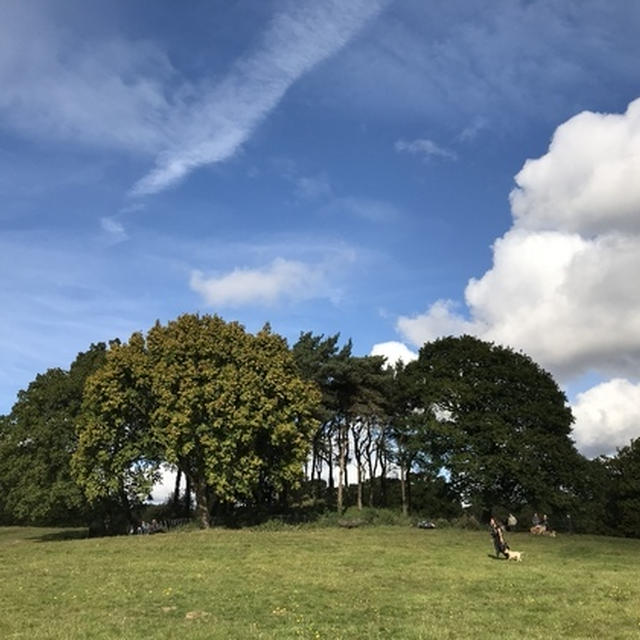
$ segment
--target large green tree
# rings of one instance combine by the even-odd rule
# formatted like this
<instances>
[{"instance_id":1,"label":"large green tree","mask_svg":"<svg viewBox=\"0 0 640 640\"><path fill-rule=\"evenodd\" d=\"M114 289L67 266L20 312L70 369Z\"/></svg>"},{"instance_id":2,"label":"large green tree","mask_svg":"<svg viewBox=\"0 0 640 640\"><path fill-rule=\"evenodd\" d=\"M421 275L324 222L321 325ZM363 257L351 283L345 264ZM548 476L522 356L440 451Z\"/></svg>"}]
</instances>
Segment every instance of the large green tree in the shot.
<instances>
[{"instance_id":1,"label":"large green tree","mask_svg":"<svg viewBox=\"0 0 640 640\"><path fill-rule=\"evenodd\" d=\"M123 488L142 488L155 470L154 463L165 461L177 466L187 477L195 493L199 519L202 527L208 527L212 507L216 504L257 503L278 499L299 481L315 422L313 415L320 397L316 386L300 379L291 353L284 339L272 332L268 326L254 336L237 323L227 323L217 316L186 314L164 325L157 323L145 336L135 333L127 344L112 346L104 370L87 383L86 414L80 432L81 449L75 463L78 476L89 494L102 495Z\"/></svg>"},{"instance_id":2,"label":"large green tree","mask_svg":"<svg viewBox=\"0 0 640 640\"><path fill-rule=\"evenodd\" d=\"M303 464L308 454L310 437L316 423L313 417L319 398L317 389L299 377L292 355L284 339L272 332L268 326L255 335L248 333L236 322L227 323L217 316L186 314L164 326L157 324L150 331L147 339L151 369L151 382L155 406L152 416L154 435L168 461L175 464L187 474L195 491L197 507L201 526L208 527L211 508L215 502L230 504L270 499L300 481Z\"/></svg>"},{"instance_id":3,"label":"large green tree","mask_svg":"<svg viewBox=\"0 0 640 640\"><path fill-rule=\"evenodd\" d=\"M541 511L566 510L574 494L576 461L580 459L570 436L573 418L565 396L551 376L525 354L468 336L445 338L423 345L417 361L407 366L407 372L411 376L416 406L423 411L426 425L425 447L450 475L451 483L462 499L472 504L486 517L493 507L517 508L526 504L536 505Z\"/></svg>"},{"instance_id":4,"label":"large green tree","mask_svg":"<svg viewBox=\"0 0 640 640\"><path fill-rule=\"evenodd\" d=\"M27 389L20 391L10 414L4 418L0 442L0 491L3 497L5 517L10 517L14 522L44 524L77 524L87 521L90 509L81 489L71 475L70 460L77 444L75 427L80 414L84 385L87 378L102 366L105 358L105 344L92 345L87 352L79 354L68 371L56 367L36 376Z\"/></svg>"}]
</instances>

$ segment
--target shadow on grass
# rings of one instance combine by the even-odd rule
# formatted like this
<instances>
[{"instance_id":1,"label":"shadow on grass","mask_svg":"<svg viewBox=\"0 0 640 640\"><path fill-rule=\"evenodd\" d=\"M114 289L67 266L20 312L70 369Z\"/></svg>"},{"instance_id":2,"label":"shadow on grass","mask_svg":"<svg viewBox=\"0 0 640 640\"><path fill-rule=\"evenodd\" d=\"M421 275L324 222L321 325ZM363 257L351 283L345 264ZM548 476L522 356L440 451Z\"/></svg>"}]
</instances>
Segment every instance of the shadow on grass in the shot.
<instances>
[{"instance_id":1,"label":"shadow on grass","mask_svg":"<svg viewBox=\"0 0 640 640\"><path fill-rule=\"evenodd\" d=\"M67 529L69 530L64 530L45 533L38 535L32 536L28 539L38 542L48 542L83 539L89 537L88 529Z\"/></svg>"},{"instance_id":2,"label":"shadow on grass","mask_svg":"<svg viewBox=\"0 0 640 640\"><path fill-rule=\"evenodd\" d=\"M486 555L493 560L502 561L508 559L505 557L497 557L493 554L490 553Z\"/></svg>"}]
</instances>

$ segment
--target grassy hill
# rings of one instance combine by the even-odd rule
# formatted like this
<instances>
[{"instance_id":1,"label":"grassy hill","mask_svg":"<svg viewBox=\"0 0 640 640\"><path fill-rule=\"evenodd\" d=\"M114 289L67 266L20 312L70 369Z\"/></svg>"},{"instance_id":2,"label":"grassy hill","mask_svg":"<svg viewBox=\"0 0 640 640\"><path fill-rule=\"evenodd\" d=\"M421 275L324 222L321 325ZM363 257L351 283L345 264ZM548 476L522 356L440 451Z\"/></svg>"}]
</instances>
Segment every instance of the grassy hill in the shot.
<instances>
[{"instance_id":1,"label":"grassy hill","mask_svg":"<svg viewBox=\"0 0 640 640\"><path fill-rule=\"evenodd\" d=\"M52 529L0 528L0 639L188 638L193 639L316 639L527 638L640 638L640 540L584 536L535 538L524 532L507 536L512 548L525 552L521 563L493 559L489 533L451 529L430 531L393 526L350 529L316 528L269 531L259 529L192 531L115 538L81 539L74 532Z\"/></svg>"}]
</instances>

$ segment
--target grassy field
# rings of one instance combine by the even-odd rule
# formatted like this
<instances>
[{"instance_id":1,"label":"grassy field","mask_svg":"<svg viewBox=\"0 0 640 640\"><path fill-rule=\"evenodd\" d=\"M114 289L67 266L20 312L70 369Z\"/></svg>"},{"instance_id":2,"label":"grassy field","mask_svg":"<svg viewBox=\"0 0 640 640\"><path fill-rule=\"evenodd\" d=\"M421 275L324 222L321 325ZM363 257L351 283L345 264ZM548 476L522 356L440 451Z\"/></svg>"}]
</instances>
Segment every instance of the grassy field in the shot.
<instances>
[{"instance_id":1,"label":"grassy field","mask_svg":"<svg viewBox=\"0 0 640 640\"><path fill-rule=\"evenodd\" d=\"M221 530L178 532L154 535L96 539L74 539L72 532L49 529L0 528L0 639L149 638L228 639L315 639L524 638L640 638L640 541L586 536L535 538L526 533L508 535L512 548L524 551L523 563L493 559L489 533L450 529L430 531L392 526L352 529Z\"/></svg>"}]
</instances>

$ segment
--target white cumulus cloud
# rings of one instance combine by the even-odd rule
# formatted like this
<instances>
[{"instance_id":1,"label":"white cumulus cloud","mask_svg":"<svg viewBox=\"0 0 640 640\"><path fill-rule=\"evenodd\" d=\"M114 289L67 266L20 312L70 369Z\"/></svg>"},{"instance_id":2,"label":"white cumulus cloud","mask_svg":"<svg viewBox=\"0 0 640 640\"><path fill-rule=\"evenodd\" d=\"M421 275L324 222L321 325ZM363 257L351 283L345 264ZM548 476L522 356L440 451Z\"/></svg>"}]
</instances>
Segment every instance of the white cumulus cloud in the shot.
<instances>
[{"instance_id":1,"label":"white cumulus cloud","mask_svg":"<svg viewBox=\"0 0 640 640\"><path fill-rule=\"evenodd\" d=\"M249 304L271 305L283 299L298 300L320 297L331 297L324 270L321 266L313 266L297 261L277 258L269 265L262 268L237 268L222 276L205 277L200 271L194 271L191 276L190 285L192 289L200 294L207 304L214 306L227 306L234 307Z\"/></svg>"},{"instance_id":2,"label":"white cumulus cloud","mask_svg":"<svg viewBox=\"0 0 640 640\"><path fill-rule=\"evenodd\" d=\"M410 317L400 317L397 322L397 328L404 337L418 347L424 343L445 335L455 335L474 332L474 325L455 312L456 304L449 300L438 300L430 306L426 313Z\"/></svg>"},{"instance_id":3,"label":"white cumulus cloud","mask_svg":"<svg viewBox=\"0 0 640 640\"><path fill-rule=\"evenodd\" d=\"M586 455L593 456L614 453L615 449L628 445L630 440L640 436L640 384L634 385L625 379L615 378L592 388L578 395L572 408L576 419L574 434L578 446Z\"/></svg>"},{"instance_id":4,"label":"white cumulus cloud","mask_svg":"<svg viewBox=\"0 0 640 640\"><path fill-rule=\"evenodd\" d=\"M405 364L417 359L418 354L411 350L403 343L395 341L386 342L375 344L372 348L370 355L375 356L385 356L387 364L393 366L399 361Z\"/></svg>"},{"instance_id":5,"label":"white cumulus cloud","mask_svg":"<svg viewBox=\"0 0 640 640\"><path fill-rule=\"evenodd\" d=\"M583 112L557 128L547 154L535 160L528 160L515 178L517 186L509 196L516 226L528 229L553 229L590 235L617 231L635 233L640 232L640 110L640 98L631 103L625 114L606 114Z\"/></svg>"},{"instance_id":6,"label":"white cumulus cloud","mask_svg":"<svg viewBox=\"0 0 640 640\"><path fill-rule=\"evenodd\" d=\"M397 318L397 330L416 346L441 336L467 333L524 351L565 382L589 371L618 379L613 386L582 399L593 407L621 389L625 378L636 379L640 371L640 299L637 282L640 269L640 99L631 103L624 114L581 113L558 127L547 153L537 160L528 160L516 177L517 186L510 195L514 226L493 244L493 266L479 278L471 278L465 290L466 313L457 309L452 301L436 300L424 313ZM584 422L587 410L577 411L576 433L599 434L577 440L589 454L605 444L609 433L616 434L621 421L613 418L598 422ZM640 423L631 419L625 438L632 432L640 437Z\"/></svg>"}]
</instances>

